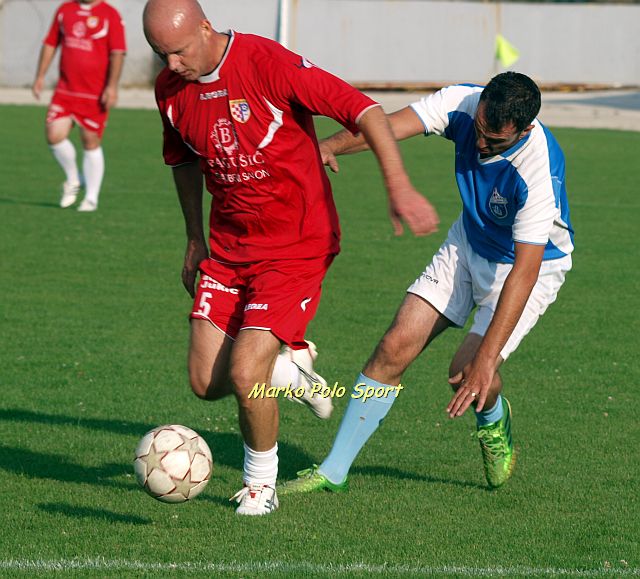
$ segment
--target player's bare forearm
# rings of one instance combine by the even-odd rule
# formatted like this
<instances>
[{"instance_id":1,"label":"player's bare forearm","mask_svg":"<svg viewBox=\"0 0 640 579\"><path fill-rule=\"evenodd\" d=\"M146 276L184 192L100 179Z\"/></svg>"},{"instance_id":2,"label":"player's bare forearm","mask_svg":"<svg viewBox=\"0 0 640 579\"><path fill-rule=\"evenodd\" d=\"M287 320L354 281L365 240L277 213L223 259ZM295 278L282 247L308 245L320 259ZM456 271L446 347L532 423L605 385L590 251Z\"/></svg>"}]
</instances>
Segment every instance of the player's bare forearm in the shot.
<instances>
[{"instance_id":1,"label":"player's bare forearm","mask_svg":"<svg viewBox=\"0 0 640 579\"><path fill-rule=\"evenodd\" d=\"M109 62L109 69L107 81L107 86L117 88L121 75L124 63L125 53L120 51L114 51L110 53Z\"/></svg>"},{"instance_id":2,"label":"player's bare forearm","mask_svg":"<svg viewBox=\"0 0 640 579\"><path fill-rule=\"evenodd\" d=\"M203 176L198 161L177 166L172 169L175 184L185 222L186 233L188 241L200 242L204 243L203 212L202 206L203 188Z\"/></svg>"},{"instance_id":3,"label":"player's bare forearm","mask_svg":"<svg viewBox=\"0 0 640 579\"><path fill-rule=\"evenodd\" d=\"M537 281L544 252L544 246L516 243L514 266L505 281L494 315L487 331L472 361L458 375L451 378L449 382L458 388L447 408L451 417L461 416L472 403L477 400L476 410L481 411L484 407L495 373L501 361L500 354L516 326L523 312L532 290Z\"/></svg>"},{"instance_id":4,"label":"player's bare forearm","mask_svg":"<svg viewBox=\"0 0 640 579\"><path fill-rule=\"evenodd\" d=\"M57 48L43 43L39 56L35 78L32 87L32 92L38 100L44 85L44 79L47 71L53 59L56 49Z\"/></svg>"},{"instance_id":5,"label":"player's bare forearm","mask_svg":"<svg viewBox=\"0 0 640 579\"><path fill-rule=\"evenodd\" d=\"M532 290L537 281L544 252L544 246L528 244L516 243L514 266L505 281L492 321L476 354L476 358L486 359L492 363L496 363L502 349L511 335L523 312Z\"/></svg>"},{"instance_id":6,"label":"player's bare forearm","mask_svg":"<svg viewBox=\"0 0 640 579\"><path fill-rule=\"evenodd\" d=\"M390 214L396 235L400 235L403 231L402 222L406 223L415 235L426 235L437 231L439 219L435 210L427 200L414 189L406 172L397 144L386 116L381 108L377 107L368 110L360 119L359 126L365 139L377 157L384 179L389 199Z\"/></svg>"},{"instance_id":7,"label":"player's bare forearm","mask_svg":"<svg viewBox=\"0 0 640 579\"><path fill-rule=\"evenodd\" d=\"M115 51L110 53L109 62L109 70L106 84L101 99L102 104L107 110L112 108L116 104L118 96L118 84L123 68L125 53L120 51Z\"/></svg>"},{"instance_id":8,"label":"player's bare forearm","mask_svg":"<svg viewBox=\"0 0 640 579\"><path fill-rule=\"evenodd\" d=\"M335 156L346 154L351 154L366 150L369 148L369 147L362 134L354 135L349 131L344 129L327 138L320 141L321 146L325 146Z\"/></svg>"},{"instance_id":9,"label":"player's bare forearm","mask_svg":"<svg viewBox=\"0 0 640 579\"><path fill-rule=\"evenodd\" d=\"M181 277L185 288L191 297L195 297L195 284L200 262L208 257L208 253L204 236L202 203L203 187L203 176L199 164L195 162L173 167L173 175L184 218L187 238L187 244Z\"/></svg>"},{"instance_id":10,"label":"player's bare forearm","mask_svg":"<svg viewBox=\"0 0 640 579\"><path fill-rule=\"evenodd\" d=\"M391 127L392 133L396 141L402 140L420 134L424 133L424 128L419 118L411 108L407 107L386 116ZM321 141L324 144L329 148L334 155L350 154L368 150L369 146L363 134L354 135L345 129ZM366 112L360 123L369 112ZM379 112L383 109L378 108Z\"/></svg>"},{"instance_id":11,"label":"player's bare forearm","mask_svg":"<svg viewBox=\"0 0 640 579\"><path fill-rule=\"evenodd\" d=\"M387 117L381 107L376 107L368 110L359 121L359 127L364 138L377 157L390 194L393 194L394 187L405 187L410 182L407 174Z\"/></svg>"}]
</instances>

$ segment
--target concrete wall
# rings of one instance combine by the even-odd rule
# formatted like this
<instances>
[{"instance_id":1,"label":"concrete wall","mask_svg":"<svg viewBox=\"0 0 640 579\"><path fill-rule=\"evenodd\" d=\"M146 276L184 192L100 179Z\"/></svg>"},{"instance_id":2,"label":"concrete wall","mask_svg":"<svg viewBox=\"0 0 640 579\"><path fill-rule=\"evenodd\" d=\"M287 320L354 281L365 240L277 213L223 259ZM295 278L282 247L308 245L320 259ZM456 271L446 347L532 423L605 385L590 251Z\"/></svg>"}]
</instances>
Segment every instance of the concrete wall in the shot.
<instances>
[{"instance_id":1,"label":"concrete wall","mask_svg":"<svg viewBox=\"0 0 640 579\"><path fill-rule=\"evenodd\" d=\"M525 72L542 83L575 83L640 86L640 80L640 5L557 4L454 2L419 0L291 0L290 47L321 66L352 82L407 84L471 81L482 82L501 70L494 58L495 35L500 32L520 50L521 58L512 68ZM0 86L28 86L32 82L39 50L59 0L0 0ZM278 0L203 0L202 5L217 29L232 28L276 38L278 26ZM135 86L150 84L154 69L153 56L145 41L141 28L141 15L145 0L110 0L123 16L127 26L129 49L122 84ZM56 79L54 65L47 78L50 84Z\"/></svg>"}]
</instances>

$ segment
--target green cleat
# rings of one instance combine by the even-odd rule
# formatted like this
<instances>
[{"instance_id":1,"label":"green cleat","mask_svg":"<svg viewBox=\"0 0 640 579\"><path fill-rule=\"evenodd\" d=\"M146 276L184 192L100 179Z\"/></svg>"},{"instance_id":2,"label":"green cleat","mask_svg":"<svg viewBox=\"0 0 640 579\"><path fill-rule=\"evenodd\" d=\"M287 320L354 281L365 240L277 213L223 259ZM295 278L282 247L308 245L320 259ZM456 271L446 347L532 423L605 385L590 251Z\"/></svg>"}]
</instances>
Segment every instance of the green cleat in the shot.
<instances>
[{"instance_id":1,"label":"green cleat","mask_svg":"<svg viewBox=\"0 0 640 579\"><path fill-rule=\"evenodd\" d=\"M485 474L489 486L493 488L501 487L510 477L516 464L516 455L513 445L511 433L511 408L507 399L502 396L503 412L503 417L498 421L478 428L476 435L479 440L482 452Z\"/></svg>"},{"instance_id":2,"label":"green cleat","mask_svg":"<svg viewBox=\"0 0 640 579\"><path fill-rule=\"evenodd\" d=\"M323 490L335 492L343 492L348 490L348 479L346 478L342 483L336 484L331 482L322 474L318 470L318 466L314 464L311 468L303 470L297 472L297 479L285 483L278 488L278 494L283 495L298 493L305 493L321 491Z\"/></svg>"}]
</instances>

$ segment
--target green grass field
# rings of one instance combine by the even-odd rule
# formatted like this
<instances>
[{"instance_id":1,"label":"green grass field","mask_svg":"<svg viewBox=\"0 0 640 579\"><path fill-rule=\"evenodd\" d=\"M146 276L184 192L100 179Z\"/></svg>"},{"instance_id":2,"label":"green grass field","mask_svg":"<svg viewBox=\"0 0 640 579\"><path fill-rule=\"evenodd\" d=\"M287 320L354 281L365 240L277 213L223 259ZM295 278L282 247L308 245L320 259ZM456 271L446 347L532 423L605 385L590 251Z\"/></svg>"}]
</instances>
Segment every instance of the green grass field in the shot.
<instances>
[{"instance_id":1,"label":"green grass field","mask_svg":"<svg viewBox=\"0 0 640 579\"><path fill-rule=\"evenodd\" d=\"M638 298L639 133L566 129L554 131L567 155L568 185L576 234L575 266L555 303L502 371L514 412L514 436L521 455L512 482L495 493L486 488L471 415L452 422L446 416L448 362L464 333L450 330L405 374L405 388L382 428L363 450L352 469L350 493L285 498L275 515L257 519L237 517L228 500L241 483L242 449L234 400L206 404L191 395L186 378L189 299L180 282L184 241L183 225L169 170L162 165L160 122L155 111L114 111L105 139L107 170L99 211L91 215L57 208L61 175L43 139L44 108L4 106L0 108L1 309L2 329L0 391L0 576L22 576L63 572L75 576L389 576L447 575L451 576L640 575L639 429ZM421 272L461 208L452 172L452 145L439 138L402 143L413 182L437 205L442 230L429 238L393 237L377 168L369 154L343 158L341 174L332 179L343 226L343 250L326 279L322 305L308 335L322 349L317 368L330 381L350 385L391 319L407 285ZM139 438L150 428L163 423L182 423L202 433L215 455L214 476L202 496L184 505L164 505L146 496L133 479L132 454ZM319 422L302 406L281 402L280 477L285 479L325 457L347 401L344 397L329 422Z\"/></svg>"}]
</instances>

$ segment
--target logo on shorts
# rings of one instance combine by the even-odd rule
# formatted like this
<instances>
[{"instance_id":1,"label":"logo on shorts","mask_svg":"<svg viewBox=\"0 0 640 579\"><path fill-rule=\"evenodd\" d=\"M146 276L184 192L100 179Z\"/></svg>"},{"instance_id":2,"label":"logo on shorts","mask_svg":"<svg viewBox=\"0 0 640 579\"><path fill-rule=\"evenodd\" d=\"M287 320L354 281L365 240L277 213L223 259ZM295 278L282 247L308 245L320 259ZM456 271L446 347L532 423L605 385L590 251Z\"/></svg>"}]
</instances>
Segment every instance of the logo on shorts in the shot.
<instances>
[{"instance_id":1,"label":"logo on shorts","mask_svg":"<svg viewBox=\"0 0 640 579\"><path fill-rule=\"evenodd\" d=\"M255 310L268 310L268 304L264 304L250 303L245 306L244 311Z\"/></svg>"},{"instance_id":2,"label":"logo on shorts","mask_svg":"<svg viewBox=\"0 0 640 579\"><path fill-rule=\"evenodd\" d=\"M305 298L305 299L301 301L300 306L303 311L306 311L307 304L313 299L311 298Z\"/></svg>"},{"instance_id":3,"label":"logo on shorts","mask_svg":"<svg viewBox=\"0 0 640 579\"><path fill-rule=\"evenodd\" d=\"M229 102L231 114L233 118L237 121L241 123L246 123L249 119L251 115L251 111L248 102L244 99L237 99L235 100L230 100Z\"/></svg>"},{"instance_id":4,"label":"logo on shorts","mask_svg":"<svg viewBox=\"0 0 640 579\"><path fill-rule=\"evenodd\" d=\"M508 207L507 209L508 200L500 195L497 189L498 188L494 188L490 198L489 205L490 211L496 218L501 219L507 217L508 213Z\"/></svg>"},{"instance_id":5,"label":"logo on shorts","mask_svg":"<svg viewBox=\"0 0 640 579\"><path fill-rule=\"evenodd\" d=\"M227 293L235 295L239 295L239 289L235 288L228 287L220 283L207 275L203 275L200 283L200 287L204 289L210 289Z\"/></svg>"}]
</instances>

